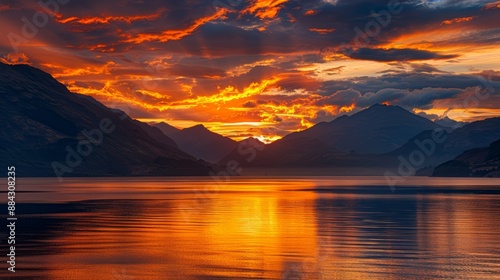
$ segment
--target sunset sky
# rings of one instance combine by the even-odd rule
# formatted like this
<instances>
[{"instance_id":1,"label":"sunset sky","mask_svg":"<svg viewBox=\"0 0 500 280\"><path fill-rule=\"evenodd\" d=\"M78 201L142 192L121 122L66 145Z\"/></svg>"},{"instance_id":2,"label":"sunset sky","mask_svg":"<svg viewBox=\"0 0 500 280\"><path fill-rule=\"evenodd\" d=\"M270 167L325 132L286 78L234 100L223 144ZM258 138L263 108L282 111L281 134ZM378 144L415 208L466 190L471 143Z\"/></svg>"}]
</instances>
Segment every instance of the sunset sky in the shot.
<instances>
[{"instance_id":1,"label":"sunset sky","mask_svg":"<svg viewBox=\"0 0 500 280\"><path fill-rule=\"evenodd\" d=\"M48 5L49 11L39 5L38 1L0 1L0 61L10 63L27 63L44 70L66 85L71 91L92 96L110 107L121 108L134 118L144 121L163 121L181 128L201 123L212 130L237 140L252 136L268 141L275 140L291 132L304 129L322 121L330 121L340 114L356 112L377 103L398 105L433 119L448 116L453 119L469 121L500 115L500 1L482 0L429 0L392 1L328 0L295 1L291 0L218 0L149 1L133 0L101 1L59 1L67 4Z\"/></svg>"}]
</instances>

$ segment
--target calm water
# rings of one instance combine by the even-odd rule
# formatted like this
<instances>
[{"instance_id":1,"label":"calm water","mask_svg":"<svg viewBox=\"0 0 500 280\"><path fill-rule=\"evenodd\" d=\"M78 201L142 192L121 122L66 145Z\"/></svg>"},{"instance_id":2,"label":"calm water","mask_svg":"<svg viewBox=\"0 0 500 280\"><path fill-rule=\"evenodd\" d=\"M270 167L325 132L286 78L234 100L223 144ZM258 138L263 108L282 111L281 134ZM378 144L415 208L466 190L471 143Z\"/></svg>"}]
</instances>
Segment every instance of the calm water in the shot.
<instances>
[{"instance_id":1,"label":"calm water","mask_svg":"<svg viewBox=\"0 0 500 280\"><path fill-rule=\"evenodd\" d=\"M231 178L230 182L219 185L211 179L187 178L167 179L159 178L67 179L61 183L52 179L18 179L17 278L8 273L4 262L1 279L118 279L367 279L500 279L500 190L498 179L443 179L411 178L392 192L381 177L329 177L324 178L260 178ZM5 234L3 230L1 255L6 255Z\"/></svg>"}]
</instances>

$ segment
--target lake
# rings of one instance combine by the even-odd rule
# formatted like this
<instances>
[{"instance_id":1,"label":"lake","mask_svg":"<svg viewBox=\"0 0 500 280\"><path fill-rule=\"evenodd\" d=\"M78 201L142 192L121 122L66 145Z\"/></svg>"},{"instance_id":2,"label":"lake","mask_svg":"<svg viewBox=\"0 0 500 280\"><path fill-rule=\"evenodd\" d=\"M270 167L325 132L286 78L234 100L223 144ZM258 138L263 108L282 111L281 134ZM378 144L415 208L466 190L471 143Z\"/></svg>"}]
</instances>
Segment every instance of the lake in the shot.
<instances>
[{"instance_id":1,"label":"lake","mask_svg":"<svg viewBox=\"0 0 500 280\"><path fill-rule=\"evenodd\" d=\"M257 178L233 177L227 182L218 182L208 178L75 178L62 181L48 178L17 178L16 273L9 273L4 262L1 279L55 279L59 280L112 279L186 279L190 280L229 279L500 279L500 188L498 179L409 178L400 186L390 189L383 177L349 177ZM1 248L4 261L7 248L3 231ZM1 208L5 223L6 205Z\"/></svg>"}]
</instances>

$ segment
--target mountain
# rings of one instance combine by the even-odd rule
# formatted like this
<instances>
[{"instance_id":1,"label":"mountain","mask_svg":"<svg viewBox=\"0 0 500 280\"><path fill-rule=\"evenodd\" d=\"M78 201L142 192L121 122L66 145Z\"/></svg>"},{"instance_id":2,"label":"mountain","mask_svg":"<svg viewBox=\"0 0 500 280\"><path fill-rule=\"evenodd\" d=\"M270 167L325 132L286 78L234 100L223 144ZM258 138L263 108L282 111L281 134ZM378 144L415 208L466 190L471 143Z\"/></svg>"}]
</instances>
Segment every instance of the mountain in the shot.
<instances>
[{"instance_id":1,"label":"mountain","mask_svg":"<svg viewBox=\"0 0 500 280\"><path fill-rule=\"evenodd\" d=\"M414 114L398 106L393 106L376 104L351 116L343 116L328 123L321 123L301 132L291 134L282 140L287 141L300 138L317 139L336 150L343 152L354 151L363 154L380 154L394 150L422 131L442 127L425 118Z\"/></svg>"},{"instance_id":2,"label":"mountain","mask_svg":"<svg viewBox=\"0 0 500 280\"><path fill-rule=\"evenodd\" d=\"M451 132L449 137L445 143L444 149L446 153L451 153L456 155L468 149L483 147L487 146L494 141L500 138L500 117L496 117L470 123Z\"/></svg>"},{"instance_id":3,"label":"mountain","mask_svg":"<svg viewBox=\"0 0 500 280\"><path fill-rule=\"evenodd\" d=\"M451 119L446 116L445 118L434 120L434 122L444 127L455 129L463 126L469 123L465 122L461 122Z\"/></svg>"},{"instance_id":4,"label":"mountain","mask_svg":"<svg viewBox=\"0 0 500 280\"><path fill-rule=\"evenodd\" d=\"M114 111L119 114L123 116L122 118L126 121L135 125L139 127L145 132L152 138L158 142L168 145L170 147L178 149L178 146L175 141L163 133L163 131L156 127L148 125L150 124L145 123L132 119L125 114L125 113L121 111L116 109L111 109ZM137 132L142 133L140 130ZM133 125L130 127L134 127Z\"/></svg>"},{"instance_id":5,"label":"mountain","mask_svg":"<svg viewBox=\"0 0 500 280\"><path fill-rule=\"evenodd\" d=\"M158 129L132 119L121 111L109 109L91 97L69 92L67 88L45 72L27 65L9 65L0 63L0 112L0 126L0 156L4 165L15 166L18 176L117 176L140 175L207 175L211 169L209 165L178 149L174 141L165 135Z\"/></svg>"},{"instance_id":6,"label":"mountain","mask_svg":"<svg viewBox=\"0 0 500 280\"><path fill-rule=\"evenodd\" d=\"M379 157L373 156L391 151L399 147L416 135L424 130L443 128L426 118L414 114L398 106L390 106L377 104L350 116L342 116L330 122L323 122L303 131L290 134L279 140L267 145L265 152L248 165L265 167L282 166L305 166L342 165L348 162L358 166L365 166L376 162Z\"/></svg>"},{"instance_id":7,"label":"mountain","mask_svg":"<svg viewBox=\"0 0 500 280\"><path fill-rule=\"evenodd\" d=\"M472 149L466 151L452 160L444 163L435 168L432 176L441 177L500 177L500 140L494 141L496 142L491 143L489 147Z\"/></svg>"},{"instance_id":8,"label":"mountain","mask_svg":"<svg viewBox=\"0 0 500 280\"><path fill-rule=\"evenodd\" d=\"M160 122L160 123L153 124L153 126L159 129L160 129L161 132L167 136L170 136L180 131L181 130L168 124L164 122Z\"/></svg>"},{"instance_id":9,"label":"mountain","mask_svg":"<svg viewBox=\"0 0 500 280\"><path fill-rule=\"evenodd\" d=\"M157 127L176 142L180 149L198 158L214 163L219 161L237 146L237 142L231 139L210 131L201 124L192 127L179 130L165 123L160 123L155 125Z\"/></svg>"},{"instance_id":10,"label":"mountain","mask_svg":"<svg viewBox=\"0 0 500 280\"><path fill-rule=\"evenodd\" d=\"M413 155L419 154L424 155L422 161L415 165L414 168L421 169L418 173L422 175L432 175L434 167L442 163L453 159L464 152L468 150L485 147L494 141L500 138L500 118L492 118L470 123L465 125L450 132L442 131L442 140L434 142L433 135L436 131L427 130L422 132L394 151L384 154L388 157L409 159L413 153Z\"/></svg>"},{"instance_id":11,"label":"mountain","mask_svg":"<svg viewBox=\"0 0 500 280\"><path fill-rule=\"evenodd\" d=\"M446 140L441 143L436 143L436 148L430 156L436 157L447 157L450 159L469 149L484 147L488 145L495 140L500 138L500 117L473 122L465 125L450 132L442 131L444 139ZM423 142L432 138L432 131L429 130L421 132L399 148L386 154L391 155L400 155L407 156L413 151L420 149L416 142L417 141Z\"/></svg>"}]
</instances>

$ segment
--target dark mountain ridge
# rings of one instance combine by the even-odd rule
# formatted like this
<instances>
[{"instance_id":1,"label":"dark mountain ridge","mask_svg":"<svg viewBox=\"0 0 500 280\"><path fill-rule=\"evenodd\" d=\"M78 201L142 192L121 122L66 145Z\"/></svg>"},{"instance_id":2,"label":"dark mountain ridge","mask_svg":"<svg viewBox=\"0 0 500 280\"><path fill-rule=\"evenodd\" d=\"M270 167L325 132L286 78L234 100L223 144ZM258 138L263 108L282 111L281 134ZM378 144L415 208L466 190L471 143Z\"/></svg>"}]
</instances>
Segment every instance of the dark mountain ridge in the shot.
<instances>
[{"instance_id":1,"label":"dark mountain ridge","mask_svg":"<svg viewBox=\"0 0 500 280\"><path fill-rule=\"evenodd\" d=\"M471 149L464 152L452 160L443 163L435 168L432 175L438 177L500 177L500 140L497 140L489 145L489 147Z\"/></svg>"},{"instance_id":2,"label":"dark mountain ridge","mask_svg":"<svg viewBox=\"0 0 500 280\"><path fill-rule=\"evenodd\" d=\"M323 122L303 131L292 133L266 146L266 152L248 165L253 166L271 167L276 166L284 167L289 166L308 166L341 165L349 162L356 165L368 165L380 158L375 155L391 151L399 147L416 135L424 130L444 128L426 118L414 114L398 106L390 106L377 104L350 116L342 116L330 122ZM228 155L235 155L234 151ZM222 162L228 159L227 156Z\"/></svg>"},{"instance_id":3,"label":"dark mountain ridge","mask_svg":"<svg viewBox=\"0 0 500 280\"><path fill-rule=\"evenodd\" d=\"M165 123L161 123L153 125L162 130L162 132L174 140L181 150L185 151L197 158L205 160L209 162L216 163L220 161L223 157L236 148L237 142L227 137L220 135L209 130L201 124L191 127L183 129L178 129Z\"/></svg>"},{"instance_id":4,"label":"dark mountain ridge","mask_svg":"<svg viewBox=\"0 0 500 280\"><path fill-rule=\"evenodd\" d=\"M3 128L0 132L0 155L4 164L16 166L18 176L56 176L56 173L65 177L72 176L116 176L139 175L206 175L209 171L209 166L177 148L175 142L163 134L157 129L131 119L121 112L107 108L91 97L69 92L66 87L45 72L27 65L9 65L0 63L0 112L0 124Z\"/></svg>"}]
</instances>

